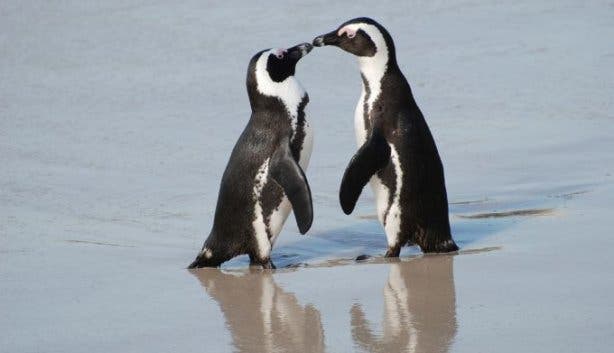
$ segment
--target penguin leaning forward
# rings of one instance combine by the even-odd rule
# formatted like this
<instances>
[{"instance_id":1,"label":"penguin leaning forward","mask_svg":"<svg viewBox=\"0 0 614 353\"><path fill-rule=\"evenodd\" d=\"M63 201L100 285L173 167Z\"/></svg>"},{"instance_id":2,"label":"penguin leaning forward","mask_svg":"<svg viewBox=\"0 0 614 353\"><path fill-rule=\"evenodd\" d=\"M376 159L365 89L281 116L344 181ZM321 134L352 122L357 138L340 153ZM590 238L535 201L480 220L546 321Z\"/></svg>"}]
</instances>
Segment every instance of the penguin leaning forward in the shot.
<instances>
[{"instance_id":1,"label":"penguin leaning forward","mask_svg":"<svg viewBox=\"0 0 614 353\"><path fill-rule=\"evenodd\" d=\"M304 173L311 155L313 134L305 116L305 108L309 100L308 95L294 75L297 62L312 50L312 44L304 43L287 49L276 49L264 50L254 55L249 64L246 83L252 112L249 122L236 144L222 178L212 229L201 250L189 268L216 267L238 255L248 254L252 264L268 268L275 268L270 259L271 249L290 211L293 209L300 233L305 234L311 226L313 218L311 191Z\"/></svg>"}]
</instances>

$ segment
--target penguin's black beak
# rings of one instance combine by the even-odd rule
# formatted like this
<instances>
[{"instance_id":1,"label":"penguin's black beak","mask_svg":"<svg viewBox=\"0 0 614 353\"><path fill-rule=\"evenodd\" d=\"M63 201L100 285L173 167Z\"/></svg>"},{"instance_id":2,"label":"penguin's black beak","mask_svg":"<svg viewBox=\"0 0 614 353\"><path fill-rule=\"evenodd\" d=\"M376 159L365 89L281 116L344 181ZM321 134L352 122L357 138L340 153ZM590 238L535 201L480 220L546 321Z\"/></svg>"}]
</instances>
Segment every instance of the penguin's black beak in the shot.
<instances>
[{"instance_id":1,"label":"penguin's black beak","mask_svg":"<svg viewBox=\"0 0 614 353\"><path fill-rule=\"evenodd\" d=\"M313 48L312 44L307 43L303 43L287 49L287 54L289 58L294 60L297 61L299 60L310 52Z\"/></svg>"},{"instance_id":2,"label":"penguin's black beak","mask_svg":"<svg viewBox=\"0 0 614 353\"><path fill-rule=\"evenodd\" d=\"M333 45L337 46L339 43L339 38L340 38L337 33L337 30L321 35L313 39L313 45L317 47L320 47L328 45Z\"/></svg>"}]
</instances>

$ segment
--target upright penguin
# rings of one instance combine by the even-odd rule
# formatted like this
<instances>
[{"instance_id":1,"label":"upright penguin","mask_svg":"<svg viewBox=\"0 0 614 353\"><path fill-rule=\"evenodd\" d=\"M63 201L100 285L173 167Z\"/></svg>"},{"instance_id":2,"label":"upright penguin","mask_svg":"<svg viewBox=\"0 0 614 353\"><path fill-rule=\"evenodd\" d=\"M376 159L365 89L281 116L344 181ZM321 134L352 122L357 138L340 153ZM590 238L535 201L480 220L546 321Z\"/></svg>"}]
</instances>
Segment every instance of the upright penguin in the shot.
<instances>
[{"instance_id":1,"label":"upright penguin","mask_svg":"<svg viewBox=\"0 0 614 353\"><path fill-rule=\"evenodd\" d=\"M252 264L259 264L266 268L274 268L270 258L271 249L291 209L293 209L300 232L304 234L309 230L313 219L311 192L303 170L307 167L311 155L313 134L305 116L305 108L308 102L308 95L294 75L297 62L313 49L311 44L305 43L286 49L265 50L255 54L249 63L246 84L252 112L250 119L234 148L222 179L212 229L200 252L188 268L205 267L216 267L237 255L248 254Z\"/></svg>"},{"instance_id":2,"label":"upright penguin","mask_svg":"<svg viewBox=\"0 0 614 353\"><path fill-rule=\"evenodd\" d=\"M397 64L394 42L386 29L371 18L356 18L344 23L332 32L316 37L312 43L316 46L334 45L358 57L362 80L362 93L355 110L355 131L359 149L350 162L343 177L340 189L340 203L346 215L352 212L364 186L369 180L375 195L378 219L384 227L388 242L387 257L398 257L401 246L414 243L420 246L423 252L449 252L459 250L451 236L443 167L433 138L426 122L414 99L409 85Z\"/></svg>"}]
</instances>

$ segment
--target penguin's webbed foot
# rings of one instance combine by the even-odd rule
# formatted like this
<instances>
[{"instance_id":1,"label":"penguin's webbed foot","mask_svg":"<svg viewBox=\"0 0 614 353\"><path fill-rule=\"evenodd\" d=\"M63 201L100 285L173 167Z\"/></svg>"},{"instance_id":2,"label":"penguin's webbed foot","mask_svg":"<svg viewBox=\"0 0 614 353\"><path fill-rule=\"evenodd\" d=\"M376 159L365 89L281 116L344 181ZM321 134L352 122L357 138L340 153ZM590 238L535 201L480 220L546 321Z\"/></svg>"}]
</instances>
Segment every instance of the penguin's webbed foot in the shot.
<instances>
[{"instance_id":1,"label":"penguin's webbed foot","mask_svg":"<svg viewBox=\"0 0 614 353\"><path fill-rule=\"evenodd\" d=\"M385 255L386 259L387 258L399 257L401 247L398 245L390 247L389 247Z\"/></svg>"},{"instance_id":2,"label":"penguin's webbed foot","mask_svg":"<svg viewBox=\"0 0 614 353\"><path fill-rule=\"evenodd\" d=\"M367 260L371 258L371 256L366 254L362 254L362 255L357 256L355 260L356 261L363 261Z\"/></svg>"},{"instance_id":3,"label":"penguin's webbed foot","mask_svg":"<svg viewBox=\"0 0 614 353\"><path fill-rule=\"evenodd\" d=\"M263 264L262 263L262 268L265 269L276 269L276 267L270 259L269 261Z\"/></svg>"},{"instance_id":4,"label":"penguin's webbed foot","mask_svg":"<svg viewBox=\"0 0 614 353\"><path fill-rule=\"evenodd\" d=\"M250 255L250 267L260 267L263 269L276 269L276 267L270 259L271 258L264 260L259 260L254 257Z\"/></svg>"}]
</instances>

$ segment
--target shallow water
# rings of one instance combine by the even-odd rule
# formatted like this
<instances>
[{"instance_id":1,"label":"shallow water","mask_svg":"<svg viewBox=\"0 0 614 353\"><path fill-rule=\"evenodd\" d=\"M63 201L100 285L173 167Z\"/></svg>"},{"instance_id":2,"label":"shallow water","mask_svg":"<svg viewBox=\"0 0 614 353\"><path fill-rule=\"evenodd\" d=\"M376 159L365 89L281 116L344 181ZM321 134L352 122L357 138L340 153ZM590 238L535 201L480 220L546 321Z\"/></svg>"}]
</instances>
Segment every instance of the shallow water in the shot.
<instances>
[{"instance_id":1,"label":"shallow water","mask_svg":"<svg viewBox=\"0 0 614 353\"><path fill-rule=\"evenodd\" d=\"M313 2L309 4L283 1L255 4L184 2L177 4L106 1L29 2L4 0L0 8L0 352L330 351L499 352L609 352L614 342L612 206L614 195L614 106L614 54L612 5L607 2L540 1L488 4L458 1ZM384 22L397 41L397 56L435 137L445 166L453 235L462 249L457 256L422 256L416 248L405 248L399 261L384 260L385 238L375 219L372 194L366 189L352 216L343 215L336 196L343 170L354 152L353 110L361 88L355 60L333 48L316 49L298 65L297 75L311 96L307 114L315 130L315 146L307 175L313 192L315 219L308 236L300 236L291 215L272 253L278 271L250 271L246 257L239 257L217 270L186 271L185 267L193 259L210 229L220 180L228 156L250 113L243 80L248 60L257 50L307 41L351 17L367 14Z\"/></svg>"}]
</instances>

